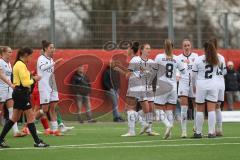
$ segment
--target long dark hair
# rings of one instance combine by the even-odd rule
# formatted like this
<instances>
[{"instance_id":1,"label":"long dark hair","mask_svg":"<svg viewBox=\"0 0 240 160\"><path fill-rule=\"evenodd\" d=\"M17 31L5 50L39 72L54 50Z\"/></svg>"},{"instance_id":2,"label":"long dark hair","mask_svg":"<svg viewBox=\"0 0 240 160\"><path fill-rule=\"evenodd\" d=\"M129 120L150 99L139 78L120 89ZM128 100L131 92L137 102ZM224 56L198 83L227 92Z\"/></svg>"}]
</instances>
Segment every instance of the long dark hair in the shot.
<instances>
[{"instance_id":1,"label":"long dark hair","mask_svg":"<svg viewBox=\"0 0 240 160\"><path fill-rule=\"evenodd\" d=\"M14 65L18 60L19 62L20 58L26 55L28 56L32 54L33 52L33 50L29 47L22 47L24 48L20 48L17 53L16 59Z\"/></svg>"},{"instance_id":2,"label":"long dark hair","mask_svg":"<svg viewBox=\"0 0 240 160\"><path fill-rule=\"evenodd\" d=\"M42 49L45 53L46 49L47 48L48 48L50 44L54 44L53 43L46 40L42 40Z\"/></svg>"},{"instance_id":3,"label":"long dark hair","mask_svg":"<svg viewBox=\"0 0 240 160\"><path fill-rule=\"evenodd\" d=\"M214 66L218 65L219 63L219 61L216 48L214 43L210 40L204 43L204 49L206 58L206 62Z\"/></svg>"},{"instance_id":4,"label":"long dark hair","mask_svg":"<svg viewBox=\"0 0 240 160\"><path fill-rule=\"evenodd\" d=\"M218 48L218 42L216 38L213 38L209 40L215 45L216 51Z\"/></svg>"}]
</instances>

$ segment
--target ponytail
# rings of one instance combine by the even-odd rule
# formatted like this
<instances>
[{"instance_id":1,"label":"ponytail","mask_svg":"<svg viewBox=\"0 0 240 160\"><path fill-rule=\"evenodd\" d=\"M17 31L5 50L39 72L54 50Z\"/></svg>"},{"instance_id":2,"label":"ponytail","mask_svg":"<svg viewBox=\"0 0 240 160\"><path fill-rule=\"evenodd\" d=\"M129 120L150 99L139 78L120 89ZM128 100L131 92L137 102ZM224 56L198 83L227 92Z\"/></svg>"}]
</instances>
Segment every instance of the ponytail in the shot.
<instances>
[{"instance_id":1,"label":"ponytail","mask_svg":"<svg viewBox=\"0 0 240 160\"><path fill-rule=\"evenodd\" d=\"M171 40L167 39L164 41L164 47L165 53L167 56L172 58L173 56L173 44Z\"/></svg>"},{"instance_id":2,"label":"ponytail","mask_svg":"<svg viewBox=\"0 0 240 160\"><path fill-rule=\"evenodd\" d=\"M205 54L206 58L206 62L214 66L218 65L219 63L219 61L215 45L210 39L209 41L205 42L204 45Z\"/></svg>"},{"instance_id":3,"label":"ponytail","mask_svg":"<svg viewBox=\"0 0 240 160\"><path fill-rule=\"evenodd\" d=\"M130 43L130 47L133 51L134 55L136 55L139 49L140 43L135 41L136 42Z\"/></svg>"}]
</instances>

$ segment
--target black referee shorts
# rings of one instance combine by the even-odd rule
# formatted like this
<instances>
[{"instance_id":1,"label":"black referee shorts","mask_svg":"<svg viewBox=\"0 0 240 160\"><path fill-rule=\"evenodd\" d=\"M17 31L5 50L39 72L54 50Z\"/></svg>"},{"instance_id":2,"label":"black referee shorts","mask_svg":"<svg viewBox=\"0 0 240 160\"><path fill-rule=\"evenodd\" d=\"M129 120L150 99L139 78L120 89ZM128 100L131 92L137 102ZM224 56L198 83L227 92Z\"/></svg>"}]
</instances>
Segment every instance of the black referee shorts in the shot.
<instances>
[{"instance_id":1,"label":"black referee shorts","mask_svg":"<svg viewBox=\"0 0 240 160\"><path fill-rule=\"evenodd\" d=\"M26 87L15 87L15 90L14 88L12 96L14 103L14 109L22 110L24 111L30 109L31 109L30 96L30 89Z\"/></svg>"}]
</instances>

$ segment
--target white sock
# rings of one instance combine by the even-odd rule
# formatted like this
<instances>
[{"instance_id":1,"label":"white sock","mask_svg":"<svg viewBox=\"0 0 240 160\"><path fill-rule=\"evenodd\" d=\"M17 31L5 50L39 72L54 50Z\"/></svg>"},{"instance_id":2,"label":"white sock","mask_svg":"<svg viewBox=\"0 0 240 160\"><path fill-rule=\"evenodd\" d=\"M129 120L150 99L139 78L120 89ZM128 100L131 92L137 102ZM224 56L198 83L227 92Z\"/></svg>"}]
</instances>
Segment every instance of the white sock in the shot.
<instances>
[{"instance_id":1,"label":"white sock","mask_svg":"<svg viewBox=\"0 0 240 160\"><path fill-rule=\"evenodd\" d=\"M149 127L146 132L151 132L152 130L153 114L154 113L150 112L148 113L147 114L147 122L149 125Z\"/></svg>"},{"instance_id":2,"label":"white sock","mask_svg":"<svg viewBox=\"0 0 240 160\"><path fill-rule=\"evenodd\" d=\"M181 107L181 122L182 132L187 132L187 113L188 107L184 105Z\"/></svg>"},{"instance_id":3,"label":"white sock","mask_svg":"<svg viewBox=\"0 0 240 160\"><path fill-rule=\"evenodd\" d=\"M66 126L62 123L61 123L57 126Z\"/></svg>"},{"instance_id":4,"label":"white sock","mask_svg":"<svg viewBox=\"0 0 240 160\"><path fill-rule=\"evenodd\" d=\"M222 132L222 113L220 108L218 109L216 109L216 124L217 128L216 128L218 132Z\"/></svg>"},{"instance_id":5,"label":"white sock","mask_svg":"<svg viewBox=\"0 0 240 160\"><path fill-rule=\"evenodd\" d=\"M147 125L145 113L141 110L139 111L138 112L138 120L143 128L145 126Z\"/></svg>"},{"instance_id":6,"label":"white sock","mask_svg":"<svg viewBox=\"0 0 240 160\"><path fill-rule=\"evenodd\" d=\"M58 125L57 121L50 121L51 127L52 132L53 131L57 131L58 129Z\"/></svg>"},{"instance_id":7,"label":"white sock","mask_svg":"<svg viewBox=\"0 0 240 160\"><path fill-rule=\"evenodd\" d=\"M204 121L204 113L202 112L196 112L196 133L198 134L202 134L202 129Z\"/></svg>"},{"instance_id":8,"label":"white sock","mask_svg":"<svg viewBox=\"0 0 240 160\"><path fill-rule=\"evenodd\" d=\"M196 128L196 114L197 112L195 107L194 109L194 123L193 126L195 130Z\"/></svg>"},{"instance_id":9,"label":"white sock","mask_svg":"<svg viewBox=\"0 0 240 160\"><path fill-rule=\"evenodd\" d=\"M14 135L15 134L19 132L19 130L17 124L18 123L15 123L12 128L13 130ZM8 109L9 115L9 119L11 119L13 114L13 107L9 108Z\"/></svg>"},{"instance_id":10,"label":"white sock","mask_svg":"<svg viewBox=\"0 0 240 160\"><path fill-rule=\"evenodd\" d=\"M173 127L174 121L173 111L171 110L166 110L165 113L166 111L167 118L170 123L171 127L172 125Z\"/></svg>"},{"instance_id":11,"label":"white sock","mask_svg":"<svg viewBox=\"0 0 240 160\"><path fill-rule=\"evenodd\" d=\"M146 120L148 124L152 124L153 120L153 114L154 113L150 112L146 114Z\"/></svg>"},{"instance_id":12,"label":"white sock","mask_svg":"<svg viewBox=\"0 0 240 160\"><path fill-rule=\"evenodd\" d=\"M215 134L215 130L216 120L216 112L215 111L211 111L209 112L208 113L208 128L209 134Z\"/></svg>"},{"instance_id":13,"label":"white sock","mask_svg":"<svg viewBox=\"0 0 240 160\"><path fill-rule=\"evenodd\" d=\"M171 125L168 119L166 114L163 110L155 109L158 110L159 114L159 118L161 122L162 121L166 127L170 127Z\"/></svg>"},{"instance_id":14,"label":"white sock","mask_svg":"<svg viewBox=\"0 0 240 160\"><path fill-rule=\"evenodd\" d=\"M160 121L160 110L159 109L155 109L155 119L156 121Z\"/></svg>"},{"instance_id":15,"label":"white sock","mask_svg":"<svg viewBox=\"0 0 240 160\"><path fill-rule=\"evenodd\" d=\"M129 133L134 134L135 134L135 129L136 115L137 112L133 111L127 111L128 125L129 129Z\"/></svg>"}]
</instances>

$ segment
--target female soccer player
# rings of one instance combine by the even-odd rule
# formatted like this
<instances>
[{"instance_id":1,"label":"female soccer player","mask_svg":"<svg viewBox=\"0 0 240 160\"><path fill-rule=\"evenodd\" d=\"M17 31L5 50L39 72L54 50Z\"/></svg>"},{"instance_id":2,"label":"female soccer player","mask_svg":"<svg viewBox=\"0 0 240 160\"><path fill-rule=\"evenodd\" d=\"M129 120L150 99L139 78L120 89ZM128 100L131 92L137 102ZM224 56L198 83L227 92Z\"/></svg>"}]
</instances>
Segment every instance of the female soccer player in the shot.
<instances>
[{"instance_id":1,"label":"female soccer player","mask_svg":"<svg viewBox=\"0 0 240 160\"><path fill-rule=\"evenodd\" d=\"M143 121L141 122L142 126L142 130L141 130L140 134L143 134L145 132L149 135L154 136L159 134L152 131L153 112L154 108L154 103L153 105L154 100L154 96L152 82L152 72L155 65L154 61L153 60L148 58L150 54L151 50L151 48L149 44L142 44L140 48L140 57L139 55L137 62L136 60L137 66L138 67L140 67L140 74L142 83L139 93L138 101L139 101L142 107L142 112L143 113L139 114L139 118L142 118Z\"/></svg>"},{"instance_id":2,"label":"female soccer player","mask_svg":"<svg viewBox=\"0 0 240 160\"><path fill-rule=\"evenodd\" d=\"M40 104L44 113L47 115L48 111L51 119L50 123L51 125L51 129L54 135L58 136L61 135L60 131L58 130L57 115L55 109L56 105L59 100L57 88L55 79L54 74L54 65L61 61L63 59L61 58L55 61L54 63L53 59L53 55L55 50L54 45L54 44L43 39L42 44L42 49L44 53L40 55L37 61L37 74L41 76L43 78L38 82L38 86L40 98Z\"/></svg>"},{"instance_id":3,"label":"female soccer player","mask_svg":"<svg viewBox=\"0 0 240 160\"><path fill-rule=\"evenodd\" d=\"M195 63L193 67L193 75L192 75L194 91L196 86L196 101L195 99L197 111L196 116L196 134L195 132L193 138L202 138L202 128L204 121L204 117L205 103L207 104L208 116L208 138L214 138L215 136L216 113L215 111L216 107L218 101L219 87L214 86L213 84L215 84L218 79L218 74L222 72L219 66L220 62L216 49L215 45L210 41L209 41L204 44L204 48L205 54L201 56L199 56Z\"/></svg>"},{"instance_id":4,"label":"female soccer player","mask_svg":"<svg viewBox=\"0 0 240 160\"><path fill-rule=\"evenodd\" d=\"M0 68L0 106L0 110L3 110L3 106L5 102L9 113L9 118L11 118L13 114L13 103L12 94L14 86L13 85L11 81L12 69L11 65L9 61L11 57L12 53L12 49L10 47L6 46L1 48L0 47L1 51ZM12 128L13 128L13 133L14 137L20 137L25 136L27 135L19 131L17 124L18 123L15 123Z\"/></svg>"},{"instance_id":5,"label":"female soccer player","mask_svg":"<svg viewBox=\"0 0 240 160\"><path fill-rule=\"evenodd\" d=\"M40 139L39 138L37 134L36 129L34 122L35 118L34 119L33 111L31 107L30 100L31 85L33 85L35 81L39 81L41 77L39 76L33 76L31 77L30 73L26 66L27 64L30 60L33 52L31 48L25 47L26 48L22 48L18 51L15 63L13 67L13 83L15 87L14 88L13 94L12 94L14 102L14 109L12 117L6 122L0 136L0 148L8 148L9 146L5 144L4 139L7 134L12 127L19 119L23 112L24 112L27 118L27 125L32 136L35 142L34 147L45 147L49 146L49 145L45 143Z\"/></svg>"},{"instance_id":6,"label":"female soccer player","mask_svg":"<svg viewBox=\"0 0 240 160\"><path fill-rule=\"evenodd\" d=\"M155 59L155 62L158 66L159 67L154 69L160 70L159 66L164 66L165 70L164 75L162 75L158 73L157 78L157 86L156 90L154 104L155 102L155 107L158 111L160 115L160 119L165 125L167 127L165 133L164 139L165 139L169 138L173 124L174 121L173 112L177 103L177 88L176 73L177 69L182 73L184 74L185 69L184 69L183 65L173 53L173 44L170 40L165 40L164 45L164 47L165 53L161 54L158 54ZM168 87L170 89L164 89L164 87Z\"/></svg>"},{"instance_id":7,"label":"female soccer player","mask_svg":"<svg viewBox=\"0 0 240 160\"><path fill-rule=\"evenodd\" d=\"M138 97L136 89L139 85L135 83L137 77L136 75L129 71L130 70L133 68L132 66L136 65L134 61L135 58L138 57L137 54L139 49L139 45L141 45L137 42L132 42L134 43L130 43L127 51L129 56L131 59L129 63L129 65L128 70L124 70L124 68L119 66L113 66L113 69L123 74L129 79L128 82L128 88L126 97L125 102L126 100L126 109L127 113L128 125L129 130L128 133L121 135L125 137L130 136L135 136L135 124L137 120L138 114L135 109L137 101L137 97Z\"/></svg>"},{"instance_id":8,"label":"female soccer player","mask_svg":"<svg viewBox=\"0 0 240 160\"><path fill-rule=\"evenodd\" d=\"M190 98L194 99L195 95L193 93L193 89L191 80L192 78L192 67L194 62L197 58L198 56L197 54L192 52L191 49L191 44L190 40L186 39L184 39L182 43L183 53L178 56L178 58L184 65L185 70L185 74L183 74L180 76L178 89L178 96L180 97L181 113L181 123L182 133L181 137L184 138L188 137L187 136L187 118L188 102L188 98Z\"/></svg>"},{"instance_id":9,"label":"female soccer player","mask_svg":"<svg viewBox=\"0 0 240 160\"><path fill-rule=\"evenodd\" d=\"M218 76L219 80L217 81L219 86L218 101L216 108L216 136L223 136L222 119L221 104L224 103L225 86L225 82L224 77L227 73L225 59L222 55L218 53L218 55L220 63L220 68L222 72L219 72ZM212 41L212 42L215 46L216 50L218 49L218 45L217 40L218 39L214 38L210 40Z\"/></svg>"}]
</instances>

